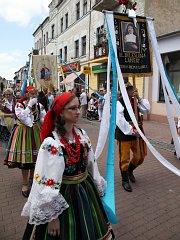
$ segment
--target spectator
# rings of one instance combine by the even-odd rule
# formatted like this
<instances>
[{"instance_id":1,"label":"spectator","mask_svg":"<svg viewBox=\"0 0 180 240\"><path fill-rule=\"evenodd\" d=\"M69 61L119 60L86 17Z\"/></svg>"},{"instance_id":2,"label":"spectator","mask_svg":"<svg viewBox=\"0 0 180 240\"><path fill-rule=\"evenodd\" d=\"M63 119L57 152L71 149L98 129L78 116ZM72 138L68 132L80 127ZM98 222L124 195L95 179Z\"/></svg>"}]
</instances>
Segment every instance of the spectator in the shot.
<instances>
[{"instance_id":1,"label":"spectator","mask_svg":"<svg viewBox=\"0 0 180 240\"><path fill-rule=\"evenodd\" d=\"M43 86L41 91L39 92L38 97L38 102L42 104L43 105L46 112L48 111L48 94L47 96L48 89L47 88Z\"/></svg>"},{"instance_id":2,"label":"spectator","mask_svg":"<svg viewBox=\"0 0 180 240\"><path fill-rule=\"evenodd\" d=\"M54 99L54 95L53 97L52 92L49 91L48 94L48 109L50 110L52 103Z\"/></svg>"},{"instance_id":3,"label":"spectator","mask_svg":"<svg viewBox=\"0 0 180 240\"><path fill-rule=\"evenodd\" d=\"M104 104L104 102L103 98L99 97L98 100L98 109L99 121L101 121L102 117L103 108ZM99 92L99 94L103 97L104 94L103 93L104 89L100 89Z\"/></svg>"},{"instance_id":4,"label":"spectator","mask_svg":"<svg viewBox=\"0 0 180 240\"><path fill-rule=\"evenodd\" d=\"M81 91L80 100L82 111L82 117L85 118L86 117L87 103L87 98L86 94L85 89L82 89Z\"/></svg>"}]
</instances>

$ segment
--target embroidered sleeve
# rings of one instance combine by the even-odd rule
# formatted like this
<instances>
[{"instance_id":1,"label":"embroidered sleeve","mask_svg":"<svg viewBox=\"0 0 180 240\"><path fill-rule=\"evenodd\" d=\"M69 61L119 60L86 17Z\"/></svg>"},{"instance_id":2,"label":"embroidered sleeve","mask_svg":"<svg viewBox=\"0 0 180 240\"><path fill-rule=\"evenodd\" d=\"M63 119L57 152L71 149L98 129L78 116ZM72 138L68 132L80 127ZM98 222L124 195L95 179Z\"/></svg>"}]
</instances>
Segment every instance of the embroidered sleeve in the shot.
<instances>
[{"instance_id":1,"label":"embroidered sleeve","mask_svg":"<svg viewBox=\"0 0 180 240\"><path fill-rule=\"evenodd\" d=\"M88 150L88 170L92 176L96 184L100 194L100 196L103 196L104 194L104 190L106 187L107 183L104 178L100 175L97 163L95 159L94 153L91 142L88 136L84 130L83 131L83 135L87 141L88 147L89 147Z\"/></svg>"},{"instance_id":2,"label":"embroidered sleeve","mask_svg":"<svg viewBox=\"0 0 180 240\"><path fill-rule=\"evenodd\" d=\"M29 108L27 107L24 109L23 105L21 103L17 103L15 107L15 113L17 117L21 122L27 126L32 127L33 125L33 119Z\"/></svg>"},{"instance_id":3,"label":"embroidered sleeve","mask_svg":"<svg viewBox=\"0 0 180 240\"><path fill-rule=\"evenodd\" d=\"M35 170L33 183L31 191L28 200L25 205L22 212L22 216L29 216L29 224L43 224L51 221L59 216L63 211L69 207L64 197L60 194L60 190L62 179L63 174L65 166L61 147L57 141L50 137L45 139L40 148L37 159Z\"/></svg>"}]
</instances>

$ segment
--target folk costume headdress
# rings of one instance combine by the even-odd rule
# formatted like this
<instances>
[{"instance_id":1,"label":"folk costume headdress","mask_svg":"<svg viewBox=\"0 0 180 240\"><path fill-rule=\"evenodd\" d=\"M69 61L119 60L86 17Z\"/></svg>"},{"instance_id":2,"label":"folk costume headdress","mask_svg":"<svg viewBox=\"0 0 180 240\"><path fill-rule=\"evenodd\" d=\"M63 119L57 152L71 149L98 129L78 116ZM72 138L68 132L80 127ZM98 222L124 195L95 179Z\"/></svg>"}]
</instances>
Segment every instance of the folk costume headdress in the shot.
<instances>
[{"instance_id":1,"label":"folk costume headdress","mask_svg":"<svg viewBox=\"0 0 180 240\"><path fill-rule=\"evenodd\" d=\"M64 107L72 97L76 97L75 94L68 92L66 93L65 93L60 96L55 97L54 101L53 102L51 108L47 113L44 119L44 122L42 128L41 135L41 139L42 141L53 131L55 123L56 118L59 116L62 111Z\"/></svg>"},{"instance_id":2,"label":"folk costume headdress","mask_svg":"<svg viewBox=\"0 0 180 240\"><path fill-rule=\"evenodd\" d=\"M25 94L29 92L30 91L36 90L34 89L36 88L32 86L28 86L25 90ZM17 102L22 103L25 99L25 97L23 95L20 100Z\"/></svg>"}]
</instances>

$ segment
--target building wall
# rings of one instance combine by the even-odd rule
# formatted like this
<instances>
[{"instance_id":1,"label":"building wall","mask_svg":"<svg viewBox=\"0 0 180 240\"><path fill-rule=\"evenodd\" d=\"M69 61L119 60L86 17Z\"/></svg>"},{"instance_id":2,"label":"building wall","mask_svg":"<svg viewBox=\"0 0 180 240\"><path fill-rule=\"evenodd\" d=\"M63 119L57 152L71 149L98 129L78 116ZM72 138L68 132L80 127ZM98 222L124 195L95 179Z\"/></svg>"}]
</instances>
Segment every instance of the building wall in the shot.
<instances>
[{"instance_id":1,"label":"building wall","mask_svg":"<svg viewBox=\"0 0 180 240\"><path fill-rule=\"evenodd\" d=\"M172 1L166 0L162 0L156 1L158 0L154 0L148 1L150 0L145 0L145 16L148 16L154 18L154 23L157 36L163 35L169 33L177 31L180 29L180 1L178 0L170 0Z\"/></svg>"},{"instance_id":2,"label":"building wall","mask_svg":"<svg viewBox=\"0 0 180 240\"><path fill-rule=\"evenodd\" d=\"M87 0L87 14L83 16L83 0L74 0L75 1L67 0L64 1L56 7L58 3L58 0L53 0L49 6L50 10L49 15L49 21L45 22L42 27L36 33L35 38L35 42L39 41L39 40L48 30L50 40L48 45L43 46L39 54L59 54L62 48L63 52L62 58L64 58L64 47L67 46L67 62L70 63L74 62L79 61L81 68L86 65L91 66L89 67L107 62L107 58L105 61L104 59L93 62L94 58L94 46L97 42L97 38L96 34L97 28L105 24L104 14L99 11L94 11L90 12L90 7L92 8L95 4L96 0ZM94 90L98 90L98 74L91 73L88 77L88 75L85 76L85 81L89 83ZM138 4L137 15L144 15L144 0L137 0ZM86 55L81 56L81 38L86 35ZM80 57L75 59L75 41L79 39ZM80 1L80 19L76 22L76 4ZM143 79L138 81L137 87L140 89L140 94L143 95ZM51 40L51 28L54 23L55 27L55 38ZM65 30L65 14L68 13L68 23L69 27ZM61 19L63 16L63 26L64 30L61 34ZM121 8L120 6L113 10L121 12Z\"/></svg>"}]
</instances>

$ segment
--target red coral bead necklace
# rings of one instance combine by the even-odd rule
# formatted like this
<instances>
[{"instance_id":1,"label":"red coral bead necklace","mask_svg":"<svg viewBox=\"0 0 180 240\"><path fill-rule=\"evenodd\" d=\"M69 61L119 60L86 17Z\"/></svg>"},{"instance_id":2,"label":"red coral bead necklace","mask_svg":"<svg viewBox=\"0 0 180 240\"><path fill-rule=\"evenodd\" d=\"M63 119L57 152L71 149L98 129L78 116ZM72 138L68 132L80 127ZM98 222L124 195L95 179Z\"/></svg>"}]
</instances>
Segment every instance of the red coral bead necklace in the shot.
<instances>
[{"instance_id":1,"label":"red coral bead necklace","mask_svg":"<svg viewBox=\"0 0 180 240\"><path fill-rule=\"evenodd\" d=\"M70 145L72 144L69 144L69 143L65 138L61 136L60 142L61 140L61 142L65 147L68 157L68 158L66 162L67 165L69 166L74 164L75 163L79 162L80 158L80 136L76 134L74 127L72 131L72 132L75 138L75 148Z\"/></svg>"}]
</instances>

